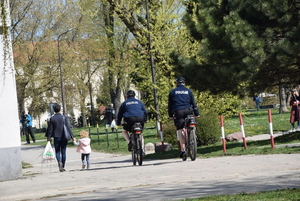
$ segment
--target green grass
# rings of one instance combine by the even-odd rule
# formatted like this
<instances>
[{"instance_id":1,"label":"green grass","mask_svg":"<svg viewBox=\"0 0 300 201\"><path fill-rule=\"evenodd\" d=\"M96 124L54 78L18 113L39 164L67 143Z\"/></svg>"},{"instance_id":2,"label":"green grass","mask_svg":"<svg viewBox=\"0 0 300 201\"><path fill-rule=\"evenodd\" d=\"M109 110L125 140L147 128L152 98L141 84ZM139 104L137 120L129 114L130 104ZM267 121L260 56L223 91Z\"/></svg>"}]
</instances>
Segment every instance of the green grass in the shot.
<instances>
[{"instance_id":1,"label":"green grass","mask_svg":"<svg viewBox=\"0 0 300 201\"><path fill-rule=\"evenodd\" d=\"M32 168L32 165L28 163L22 161L22 169Z\"/></svg>"},{"instance_id":2,"label":"green grass","mask_svg":"<svg viewBox=\"0 0 300 201\"><path fill-rule=\"evenodd\" d=\"M268 109L263 109L265 110L258 110L260 111L253 110L249 110L242 114L243 123L246 137L248 136L252 136L260 134L270 133L269 128L268 113ZM291 124L289 123L290 113L284 113L280 114L278 113L278 109L272 109L271 111L272 115L272 119L273 131L274 133L283 131L288 130L291 128ZM241 131L240 121L238 116L233 117L228 119L224 119L224 124L225 134L228 134L237 132Z\"/></svg>"},{"instance_id":3,"label":"green grass","mask_svg":"<svg viewBox=\"0 0 300 201\"><path fill-rule=\"evenodd\" d=\"M200 198L190 199L184 199L184 201L296 201L300 200L300 189L282 189L284 190L279 190L269 191L257 193L241 193L237 194L225 195L209 196Z\"/></svg>"}]
</instances>

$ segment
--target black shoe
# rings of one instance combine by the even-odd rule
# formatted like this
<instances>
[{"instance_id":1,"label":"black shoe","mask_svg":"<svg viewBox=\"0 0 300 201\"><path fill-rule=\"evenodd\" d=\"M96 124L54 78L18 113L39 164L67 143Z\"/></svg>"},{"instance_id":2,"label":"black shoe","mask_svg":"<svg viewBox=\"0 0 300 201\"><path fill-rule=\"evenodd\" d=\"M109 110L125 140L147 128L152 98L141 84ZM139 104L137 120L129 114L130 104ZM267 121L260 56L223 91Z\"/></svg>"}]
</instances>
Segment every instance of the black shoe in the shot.
<instances>
[{"instance_id":1,"label":"black shoe","mask_svg":"<svg viewBox=\"0 0 300 201\"><path fill-rule=\"evenodd\" d=\"M132 143L133 142L129 141L128 146L128 151L132 151Z\"/></svg>"},{"instance_id":2,"label":"black shoe","mask_svg":"<svg viewBox=\"0 0 300 201\"><path fill-rule=\"evenodd\" d=\"M63 165L60 161L58 164L59 167L59 171L62 172L64 171Z\"/></svg>"},{"instance_id":3,"label":"black shoe","mask_svg":"<svg viewBox=\"0 0 300 201\"><path fill-rule=\"evenodd\" d=\"M188 160L187 159L187 155L185 151L183 151L183 153L182 151L180 155L182 159L184 161Z\"/></svg>"},{"instance_id":4,"label":"black shoe","mask_svg":"<svg viewBox=\"0 0 300 201\"><path fill-rule=\"evenodd\" d=\"M186 152L185 151L181 151L180 156L178 157L183 158L185 155L186 157Z\"/></svg>"}]
</instances>

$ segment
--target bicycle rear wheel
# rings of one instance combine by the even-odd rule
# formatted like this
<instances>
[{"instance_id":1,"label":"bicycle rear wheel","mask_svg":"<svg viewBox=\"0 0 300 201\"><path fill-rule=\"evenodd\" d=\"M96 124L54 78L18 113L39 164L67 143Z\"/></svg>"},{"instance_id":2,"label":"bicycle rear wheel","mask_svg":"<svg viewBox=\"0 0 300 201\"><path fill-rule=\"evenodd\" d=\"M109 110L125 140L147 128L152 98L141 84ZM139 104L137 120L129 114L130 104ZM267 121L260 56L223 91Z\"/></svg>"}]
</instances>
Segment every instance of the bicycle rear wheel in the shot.
<instances>
[{"instance_id":1,"label":"bicycle rear wheel","mask_svg":"<svg viewBox=\"0 0 300 201\"><path fill-rule=\"evenodd\" d=\"M189 143L188 139L190 139L188 137L187 130L186 128L184 132L185 136L184 134L185 140L185 151L186 153L182 155L182 160L185 161L186 161L188 156L189 150L189 145L188 147Z\"/></svg>"},{"instance_id":2,"label":"bicycle rear wheel","mask_svg":"<svg viewBox=\"0 0 300 201\"><path fill-rule=\"evenodd\" d=\"M132 159L133 165L136 165L137 160L137 156L135 152L134 151L133 149L132 152Z\"/></svg>"},{"instance_id":3,"label":"bicycle rear wheel","mask_svg":"<svg viewBox=\"0 0 300 201\"><path fill-rule=\"evenodd\" d=\"M136 153L137 147L135 141L136 143L136 139L134 135L133 137L133 133L130 140L132 140L130 141L135 143L132 143L132 159L133 165L136 165L137 159L137 154Z\"/></svg>"},{"instance_id":4,"label":"bicycle rear wheel","mask_svg":"<svg viewBox=\"0 0 300 201\"><path fill-rule=\"evenodd\" d=\"M143 161L143 152L141 140L140 137L141 137L140 134L137 138L137 144L136 149L137 147L136 152L136 156L138 164L141 166Z\"/></svg>"},{"instance_id":5,"label":"bicycle rear wheel","mask_svg":"<svg viewBox=\"0 0 300 201\"><path fill-rule=\"evenodd\" d=\"M193 162L196 158L197 154L197 143L196 139L195 128L194 128L190 130L189 137L189 141L188 152L191 159Z\"/></svg>"}]
</instances>

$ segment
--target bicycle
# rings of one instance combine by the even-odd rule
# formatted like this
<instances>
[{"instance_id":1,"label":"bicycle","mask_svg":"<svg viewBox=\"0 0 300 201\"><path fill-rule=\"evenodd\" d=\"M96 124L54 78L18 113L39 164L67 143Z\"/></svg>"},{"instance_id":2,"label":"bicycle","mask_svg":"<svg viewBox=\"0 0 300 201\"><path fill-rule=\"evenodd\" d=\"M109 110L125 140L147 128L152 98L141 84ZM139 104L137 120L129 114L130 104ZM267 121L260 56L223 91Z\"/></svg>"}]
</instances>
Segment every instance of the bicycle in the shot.
<instances>
[{"instance_id":1,"label":"bicycle","mask_svg":"<svg viewBox=\"0 0 300 201\"><path fill-rule=\"evenodd\" d=\"M187 155L183 156L181 160L186 161L188 156L189 156L192 161L196 160L197 150L197 144L196 129L196 125L197 123L195 118L193 115L189 115L185 118L184 125L184 129L186 139L185 143L186 151Z\"/></svg>"},{"instance_id":2,"label":"bicycle","mask_svg":"<svg viewBox=\"0 0 300 201\"><path fill-rule=\"evenodd\" d=\"M141 123L140 122L136 122L133 126L130 134L130 138L132 145L132 157L133 165L136 165L136 161L141 166L143 161L143 157L142 140L142 134L143 128Z\"/></svg>"}]
</instances>

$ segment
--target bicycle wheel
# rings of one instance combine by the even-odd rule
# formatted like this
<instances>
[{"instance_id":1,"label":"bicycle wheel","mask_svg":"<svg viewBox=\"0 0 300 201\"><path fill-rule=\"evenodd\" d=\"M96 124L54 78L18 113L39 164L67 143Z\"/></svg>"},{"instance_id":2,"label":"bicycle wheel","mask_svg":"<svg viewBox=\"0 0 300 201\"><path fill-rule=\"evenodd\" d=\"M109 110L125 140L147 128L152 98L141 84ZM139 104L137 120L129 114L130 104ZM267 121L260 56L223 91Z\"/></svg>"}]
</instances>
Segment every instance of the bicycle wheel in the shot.
<instances>
[{"instance_id":1,"label":"bicycle wheel","mask_svg":"<svg viewBox=\"0 0 300 201\"><path fill-rule=\"evenodd\" d=\"M183 161L186 161L189 153L189 147L188 144L189 146L187 131L185 128L185 146L186 154L183 155L182 158Z\"/></svg>"},{"instance_id":2,"label":"bicycle wheel","mask_svg":"<svg viewBox=\"0 0 300 201\"><path fill-rule=\"evenodd\" d=\"M143 153L141 140L140 137L141 137L140 134L137 138L137 142L136 146L137 144L136 149L137 147L136 151L136 155L137 159L139 165L141 166L143 161Z\"/></svg>"},{"instance_id":3,"label":"bicycle wheel","mask_svg":"<svg viewBox=\"0 0 300 201\"><path fill-rule=\"evenodd\" d=\"M196 139L195 128L193 129L191 129L189 135L189 141L188 152L191 159L193 162L196 158L197 152L197 143Z\"/></svg>"},{"instance_id":4,"label":"bicycle wheel","mask_svg":"<svg viewBox=\"0 0 300 201\"><path fill-rule=\"evenodd\" d=\"M136 147L136 143L132 143L132 159L133 165L136 165L137 160ZM134 136L132 135L131 141L136 142L136 140ZM132 139L133 138L135 139Z\"/></svg>"},{"instance_id":5,"label":"bicycle wheel","mask_svg":"<svg viewBox=\"0 0 300 201\"><path fill-rule=\"evenodd\" d=\"M133 149L132 151L132 159L133 165L136 165L137 157L135 152L134 151Z\"/></svg>"}]
</instances>

